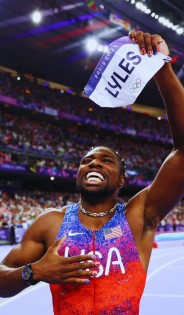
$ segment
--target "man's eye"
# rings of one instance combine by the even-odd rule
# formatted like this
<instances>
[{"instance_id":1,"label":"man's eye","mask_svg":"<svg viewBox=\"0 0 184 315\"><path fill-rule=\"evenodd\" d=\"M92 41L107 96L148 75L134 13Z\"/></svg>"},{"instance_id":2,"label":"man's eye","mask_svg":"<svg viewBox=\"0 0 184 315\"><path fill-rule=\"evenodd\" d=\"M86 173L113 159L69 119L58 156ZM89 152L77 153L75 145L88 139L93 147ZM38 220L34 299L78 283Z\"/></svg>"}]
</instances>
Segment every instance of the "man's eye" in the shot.
<instances>
[{"instance_id":1,"label":"man's eye","mask_svg":"<svg viewBox=\"0 0 184 315\"><path fill-rule=\"evenodd\" d=\"M87 164L91 162L91 159L84 159L86 160L82 160L82 164Z\"/></svg>"},{"instance_id":2,"label":"man's eye","mask_svg":"<svg viewBox=\"0 0 184 315\"><path fill-rule=\"evenodd\" d=\"M114 162L110 159L106 158L102 160L104 161L102 162L107 162L111 163Z\"/></svg>"}]
</instances>

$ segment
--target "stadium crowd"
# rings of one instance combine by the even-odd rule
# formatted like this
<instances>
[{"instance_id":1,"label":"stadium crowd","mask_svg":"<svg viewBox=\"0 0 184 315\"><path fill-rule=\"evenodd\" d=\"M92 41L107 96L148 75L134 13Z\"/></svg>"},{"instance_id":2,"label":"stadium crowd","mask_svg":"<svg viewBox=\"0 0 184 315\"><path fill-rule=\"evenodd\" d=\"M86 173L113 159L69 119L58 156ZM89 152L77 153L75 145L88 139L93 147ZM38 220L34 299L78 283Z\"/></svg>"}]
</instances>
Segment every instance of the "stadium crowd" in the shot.
<instances>
[{"instance_id":1,"label":"stadium crowd","mask_svg":"<svg viewBox=\"0 0 184 315\"><path fill-rule=\"evenodd\" d=\"M163 120L161 121L148 115L144 115L128 110L122 112L121 107L112 113L112 109L106 108L101 108L93 103L87 98L71 94L72 90L68 90L64 92L64 90L54 89L44 84L44 85L37 84L33 78L28 78L24 76L18 77L21 80L17 80L17 77L12 77L9 73L1 72L0 75L0 95L4 95L12 97L16 99L19 106L30 110L34 110L41 113L47 113L56 116L62 113L68 113L71 115L79 116L83 118L83 123L95 125L98 129L105 128L109 128L110 125L116 126L117 130L121 131L126 131L133 135L138 129L144 135L162 141L172 143L169 134L167 121ZM133 127L130 122L134 121Z\"/></svg>"},{"instance_id":2,"label":"stadium crowd","mask_svg":"<svg viewBox=\"0 0 184 315\"><path fill-rule=\"evenodd\" d=\"M69 91L50 88L48 83L40 85L32 75L19 77L13 76L7 72L0 72L0 96L6 96L16 101L19 111L13 112L7 111L4 101L0 101L0 171L8 169L7 165L17 166L16 171L21 167L19 171L35 174L63 177L76 177L78 167L80 159L91 147L103 144L115 148L124 159L126 164L126 172L128 183L133 180L138 184L139 180L148 181L152 180L161 164L170 151L171 139L169 135L167 120L159 120L153 117L128 110L117 109L112 113L112 109L98 107L88 99L78 95L74 95ZM66 193L36 191L24 193L16 193L0 192L0 227L23 224L28 226L44 209L52 207L59 208L68 203L78 201L78 193ZM169 224L184 224L184 203L182 202L162 221L161 226ZM126 202L129 197L119 197L119 202ZM39 114L43 114L40 120Z\"/></svg>"},{"instance_id":3,"label":"stadium crowd","mask_svg":"<svg viewBox=\"0 0 184 315\"><path fill-rule=\"evenodd\" d=\"M120 135L108 134L101 134L97 131L89 137L89 131L80 128L76 126L68 126L54 125L50 123L42 121L28 119L27 117L0 112L0 146L1 150L0 159L0 165L6 162L14 164L24 165L32 172L44 173L44 170L50 169L50 175L55 171L59 174L59 170L72 171L76 172L80 159L91 146L95 146L99 144L104 143L111 147L118 148L119 152L125 160L127 167L127 175L147 180L151 180L165 157L169 153L169 148L156 144L144 142L138 142L137 139L131 139L127 137L122 138ZM152 153L150 157L150 150Z\"/></svg>"},{"instance_id":4,"label":"stadium crowd","mask_svg":"<svg viewBox=\"0 0 184 315\"><path fill-rule=\"evenodd\" d=\"M78 202L79 198L78 193L70 193L50 192L36 191L32 192L28 192L18 193L11 194L7 192L0 192L0 228L4 228L13 225L23 226L28 227L32 223L35 218L45 210L49 208L61 208L66 204ZM174 222L178 225L184 225L184 200L178 204L178 206L173 209L165 219L161 222L161 226L164 227L169 224L171 226ZM126 203L130 199L126 196L118 197L118 202L122 203Z\"/></svg>"}]
</instances>

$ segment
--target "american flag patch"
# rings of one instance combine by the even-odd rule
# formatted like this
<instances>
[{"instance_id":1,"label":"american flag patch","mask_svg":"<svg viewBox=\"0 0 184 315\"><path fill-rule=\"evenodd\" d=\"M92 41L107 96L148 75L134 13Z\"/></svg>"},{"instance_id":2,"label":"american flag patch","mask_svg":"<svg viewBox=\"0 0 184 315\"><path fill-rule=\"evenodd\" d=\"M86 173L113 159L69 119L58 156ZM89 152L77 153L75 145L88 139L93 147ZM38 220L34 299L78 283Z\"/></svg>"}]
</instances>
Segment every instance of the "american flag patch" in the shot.
<instances>
[{"instance_id":1,"label":"american flag patch","mask_svg":"<svg viewBox=\"0 0 184 315\"><path fill-rule=\"evenodd\" d=\"M117 238L122 236L123 234L120 226L116 226L116 227L106 229L105 231L104 229L104 235L106 240L109 240L113 238Z\"/></svg>"}]
</instances>

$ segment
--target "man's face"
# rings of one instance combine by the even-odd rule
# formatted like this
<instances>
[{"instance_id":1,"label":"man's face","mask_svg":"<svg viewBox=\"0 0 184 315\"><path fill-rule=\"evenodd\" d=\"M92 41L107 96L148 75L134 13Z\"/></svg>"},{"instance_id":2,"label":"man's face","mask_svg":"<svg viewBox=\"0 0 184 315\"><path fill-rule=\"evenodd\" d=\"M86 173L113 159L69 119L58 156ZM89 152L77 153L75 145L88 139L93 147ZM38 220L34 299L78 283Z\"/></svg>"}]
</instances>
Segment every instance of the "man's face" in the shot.
<instances>
[{"instance_id":1,"label":"man's face","mask_svg":"<svg viewBox=\"0 0 184 315\"><path fill-rule=\"evenodd\" d=\"M83 195L93 195L104 196L112 194L116 191L119 191L119 188L123 181L123 178L120 173L120 164L116 156L112 151L105 147L97 147L88 152L82 159L78 171L77 181L77 185L79 192Z\"/></svg>"}]
</instances>

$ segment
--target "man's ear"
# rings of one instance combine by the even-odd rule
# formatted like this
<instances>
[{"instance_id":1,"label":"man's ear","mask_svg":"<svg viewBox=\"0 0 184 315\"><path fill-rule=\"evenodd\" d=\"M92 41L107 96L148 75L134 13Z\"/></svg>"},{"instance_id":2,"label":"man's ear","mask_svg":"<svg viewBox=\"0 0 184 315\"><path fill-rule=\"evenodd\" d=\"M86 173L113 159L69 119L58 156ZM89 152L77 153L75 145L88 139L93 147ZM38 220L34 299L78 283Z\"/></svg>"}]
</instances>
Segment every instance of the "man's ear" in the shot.
<instances>
[{"instance_id":1,"label":"man's ear","mask_svg":"<svg viewBox=\"0 0 184 315\"><path fill-rule=\"evenodd\" d=\"M125 184L125 177L123 176L121 176L119 181L119 185L121 189Z\"/></svg>"}]
</instances>

